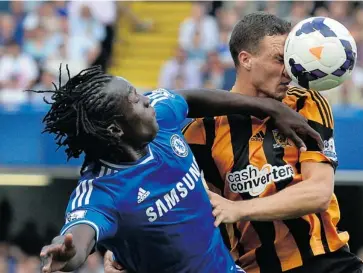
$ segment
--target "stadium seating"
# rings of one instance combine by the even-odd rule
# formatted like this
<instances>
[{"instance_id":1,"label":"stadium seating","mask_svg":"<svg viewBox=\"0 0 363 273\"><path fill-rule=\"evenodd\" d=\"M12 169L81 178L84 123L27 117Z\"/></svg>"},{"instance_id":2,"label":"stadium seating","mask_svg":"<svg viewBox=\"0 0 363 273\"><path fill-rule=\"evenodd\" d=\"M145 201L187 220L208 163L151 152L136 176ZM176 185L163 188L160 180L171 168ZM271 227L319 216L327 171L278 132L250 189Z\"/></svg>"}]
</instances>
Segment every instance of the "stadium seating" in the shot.
<instances>
[{"instance_id":1,"label":"stadium seating","mask_svg":"<svg viewBox=\"0 0 363 273\"><path fill-rule=\"evenodd\" d=\"M156 87L161 66L165 60L169 58L173 53L178 43L177 36L180 23L190 14L191 2L150 2L144 1L142 2L131 2L130 7L135 14L145 19L152 20L154 27L153 31L140 33L132 31L132 27L129 22L121 17L118 22L118 39L123 41L114 45L113 67L109 70L112 74L121 75L129 80L139 87L144 88Z\"/></svg>"}]
</instances>

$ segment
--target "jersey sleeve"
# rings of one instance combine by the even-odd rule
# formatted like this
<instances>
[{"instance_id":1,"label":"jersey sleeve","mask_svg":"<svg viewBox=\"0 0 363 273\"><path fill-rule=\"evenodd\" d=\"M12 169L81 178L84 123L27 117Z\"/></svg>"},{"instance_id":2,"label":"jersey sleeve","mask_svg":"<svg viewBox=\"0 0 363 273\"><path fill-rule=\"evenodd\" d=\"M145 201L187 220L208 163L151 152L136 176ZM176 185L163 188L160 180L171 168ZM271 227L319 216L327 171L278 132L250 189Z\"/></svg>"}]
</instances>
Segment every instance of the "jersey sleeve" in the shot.
<instances>
[{"instance_id":1,"label":"jersey sleeve","mask_svg":"<svg viewBox=\"0 0 363 273\"><path fill-rule=\"evenodd\" d=\"M158 122L159 126L165 129L181 129L181 125L186 118L188 113L188 105L183 97L171 91L164 89L158 89L151 92L145 93L145 96L149 97L151 105L154 107L156 114L156 118Z\"/></svg>"},{"instance_id":2,"label":"jersey sleeve","mask_svg":"<svg viewBox=\"0 0 363 273\"><path fill-rule=\"evenodd\" d=\"M67 207L64 226L61 230L61 235L65 234L70 228L76 225L83 224L89 225L95 230L97 243L115 235L117 230L117 218L114 207L114 202L109 192L96 180L90 179L92 180L84 180L80 182L76 189L72 194Z\"/></svg>"},{"instance_id":3,"label":"jersey sleeve","mask_svg":"<svg viewBox=\"0 0 363 273\"><path fill-rule=\"evenodd\" d=\"M183 132L185 138L192 151L197 163L202 171L205 179L208 185L209 189L217 193L223 192L224 182L214 161L212 154L212 147L214 142L215 136L215 122L214 118L199 118L201 119L196 119L191 122L184 127Z\"/></svg>"},{"instance_id":4,"label":"jersey sleeve","mask_svg":"<svg viewBox=\"0 0 363 273\"><path fill-rule=\"evenodd\" d=\"M334 134L334 122L331 108L327 100L318 92L309 90L307 96L303 96L298 99L297 104L300 109L297 109L302 115L308 119L309 125L319 133L323 141L324 145L323 151L320 150L315 140L309 138L306 140L307 150L306 152L301 152L299 160L301 162L325 162L331 164L335 170L339 162L337 156L335 149Z\"/></svg>"}]
</instances>

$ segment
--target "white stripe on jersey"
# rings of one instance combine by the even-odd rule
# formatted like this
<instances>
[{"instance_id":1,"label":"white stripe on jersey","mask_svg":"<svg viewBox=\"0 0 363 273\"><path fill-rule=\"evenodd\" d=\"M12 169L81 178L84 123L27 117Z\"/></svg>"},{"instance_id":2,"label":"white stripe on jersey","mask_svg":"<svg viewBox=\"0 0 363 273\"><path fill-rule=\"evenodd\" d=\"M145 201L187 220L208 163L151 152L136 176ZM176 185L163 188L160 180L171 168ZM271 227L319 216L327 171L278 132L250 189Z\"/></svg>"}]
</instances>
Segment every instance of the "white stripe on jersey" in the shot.
<instances>
[{"instance_id":1,"label":"white stripe on jersey","mask_svg":"<svg viewBox=\"0 0 363 273\"><path fill-rule=\"evenodd\" d=\"M141 165L146 163L149 162L149 161L154 159L154 158L151 148L149 147L150 156L146 158L146 159L139 163Z\"/></svg>"},{"instance_id":2,"label":"white stripe on jersey","mask_svg":"<svg viewBox=\"0 0 363 273\"><path fill-rule=\"evenodd\" d=\"M150 104L153 108L157 102L168 99L169 98L164 96L162 97L161 97L157 99L152 100L151 104Z\"/></svg>"},{"instance_id":3,"label":"white stripe on jersey","mask_svg":"<svg viewBox=\"0 0 363 273\"><path fill-rule=\"evenodd\" d=\"M101 166L101 169L99 174L98 177L100 177L104 176L106 170L104 166Z\"/></svg>"},{"instance_id":4,"label":"white stripe on jersey","mask_svg":"<svg viewBox=\"0 0 363 273\"><path fill-rule=\"evenodd\" d=\"M77 208L78 207L82 206L82 201L85 194L86 194L87 189L86 185L87 181L86 179L85 181L81 182L82 186L82 194L80 196L78 200L78 204Z\"/></svg>"},{"instance_id":5,"label":"white stripe on jersey","mask_svg":"<svg viewBox=\"0 0 363 273\"><path fill-rule=\"evenodd\" d=\"M247 273L240 267L240 266L236 265L237 272Z\"/></svg>"},{"instance_id":6,"label":"white stripe on jersey","mask_svg":"<svg viewBox=\"0 0 363 273\"><path fill-rule=\"evenodd\" d=\"M107 169L106 175L107 175L111 174L112 170L111 169Z\"/></svg>"},{"instance_id":7,"label":"white stripe on jersey","mask_svg":"<svg viewBox=\"0 0 363 273\"><path fill-rule=\"evenodd\" d=\"M155 98L166 96L162 93L158 92L153 92L150 94L146 96L150 99L157 99Z\"/></svg>"},{"instance_id":8,"label":"white stripe on jersey","mask_svg":"<svg viewBox=\"0 0 363 273\"><path fill-rule=\"evenodd\" d=\"M91 195L93 190L93 180L88 180L88 190L85 201L85 205L88 205L90 200Z\"/></svg>"},{"instance_id":9,"label":"white stripe on jersey","mask_svg":"<svg viewBox=\"0 0 363 273\"><path fill-rule=\"evenodd\" d=\"M72 210L76 209L75 208L75 206L78 196L79 198L80 192L81 183L77 186L76 191L76 195L73 201L72 202Z\"/></svg>"},{"instance_id":10,"label":"white stripe on jersey","mask_svg":"<svg viewBox=\"0 0 363 273\"><path fill-rule=\"evenodd\" d=\"M170 92L165 89L157 89L155 90L153 90L150 95L149 93L147 96L148 97L151 99L154 99L161 96L166 96L166 94L170 94Z\"/></svg>"}]
</instances>

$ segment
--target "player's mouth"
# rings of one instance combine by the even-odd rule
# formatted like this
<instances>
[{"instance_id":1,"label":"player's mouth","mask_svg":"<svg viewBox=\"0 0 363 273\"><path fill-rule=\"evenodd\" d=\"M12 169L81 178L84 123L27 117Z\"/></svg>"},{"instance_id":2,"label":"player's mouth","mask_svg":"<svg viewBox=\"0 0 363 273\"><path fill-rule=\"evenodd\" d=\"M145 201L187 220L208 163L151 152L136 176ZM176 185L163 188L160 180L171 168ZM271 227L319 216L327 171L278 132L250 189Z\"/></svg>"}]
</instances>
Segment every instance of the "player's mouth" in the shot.
<instances>
[{"instance_id":1,"label":"player's mouth","mask_svg":"<svg viewBox=\"0 0 363 273\"><path fill-rule=\"evenodd\" d=\"M280 85L287 86L290 84L290 81L286 82L280 82Z\"/></svg>"}]
</instances>

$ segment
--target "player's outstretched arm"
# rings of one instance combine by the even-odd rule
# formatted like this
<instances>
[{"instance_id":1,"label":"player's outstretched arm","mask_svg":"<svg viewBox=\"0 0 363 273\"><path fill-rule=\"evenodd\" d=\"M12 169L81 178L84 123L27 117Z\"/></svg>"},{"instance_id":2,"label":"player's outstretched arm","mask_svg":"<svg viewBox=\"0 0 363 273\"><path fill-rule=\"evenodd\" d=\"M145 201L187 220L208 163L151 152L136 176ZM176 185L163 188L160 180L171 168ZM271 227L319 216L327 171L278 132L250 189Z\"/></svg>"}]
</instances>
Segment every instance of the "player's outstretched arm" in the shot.
<instances>
[{"instance_id":1,"label":"player's outstretched arm","mask_svg":"<svg viewBox=\"0 0 363 273\"><path fill-rule=\"evenodd\" d=\"M71 272L78 268L83 264L93 248L95 244L95 232L92 227L82 224L71 227L65 235L55 237L52 241L51 245L44 246L41 251L40 256L42 263L41 273L49 273L58 271L67 272Z\"/></svg>"},{"instance_id":2,"label":"player's outstretched arm","mask_svg":"<svg viewBox=\"0 0 363 273\"><path fill-rule=\"evenodd\" d=\"M184 97L188 104L189 110L188 117L195 118L209 116L216 116L234 114L245 114L259 117L268 115L275 120L276 126L284 135L292 140L302 151L306 151L306 146L304 142L299 136L309 136L316 140L321 149L323 148L323 143L319 134L308 125L307 121L304 117L281 102L270 98L259 98L220 90L200 89L195 90L176 90L174 92Z\"/></svg>"}]
</instances>

